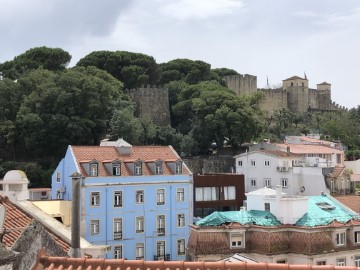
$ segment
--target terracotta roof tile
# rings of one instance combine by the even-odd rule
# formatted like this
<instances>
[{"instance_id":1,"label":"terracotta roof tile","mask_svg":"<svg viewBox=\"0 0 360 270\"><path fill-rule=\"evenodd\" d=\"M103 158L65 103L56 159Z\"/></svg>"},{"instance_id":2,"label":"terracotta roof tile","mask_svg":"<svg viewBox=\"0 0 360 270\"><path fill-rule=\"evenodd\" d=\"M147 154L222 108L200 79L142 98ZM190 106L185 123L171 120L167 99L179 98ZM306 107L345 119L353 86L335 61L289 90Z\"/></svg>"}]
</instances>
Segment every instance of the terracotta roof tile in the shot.
<instances>
[{"instance_id":1,"label":"terracotta roof tile","mask_svg":"<svg viewBox=\"0 0 360 270\"><path fill-rule=\"evenodd\" d=\"M290 147L290 151L293 153L298 154L310 154L314 153L319 154L343 154L344 152L340 150L330 147L324 145L302 144L274 144L274 145L285 148Z\"/></svg>"},{"instance_id":2,"label":"terracotta roof tile","mask_svg":"<svg viewBox=\"0 0 360 270\"><path fill-rule=\"evenodd\" d=\"M169 162L174 162L181 159L172 146L132 146L130 154L122 154L113 146L71 146L73 152L83 175L87 176L86 172L80 164L87 163L91 161L95 161L99 162L99 176L111 176L111 172L106 169L105 163L117 160L121 162L121 168L122 176L126 176L133 175L131 171L127 167L126 163L133 162L139 160L147 163L154 162L158 160L164 161L163 168L163 175L169 175L174 174L165 164ZM153 173L148 166L143 166L143 175L153 175ZM183 166L183 174L185 175L190 173L186 166Z\"/></svg>"},{"instance_id":3,"label":"terracotta roof tile","mask_svg":"<svg viewBox=\"0 0 360 270\"><path fill-rule=\"evenodd\" d=\"M33 218L24 212L16 205L10 201L8 197L0 196L0 205L2 205L6 208L5 221L3 226L6 230L6 234L5 232L2 243L7 247L11 248L21 235L25 228L32 222ZM62 247L65 252L68 252L70 248L70 245L57 236L55 233L47 229L46 229L52 238Z\"/></svg>"},{"instance_id":4,"label":"terracotta roof tile","mask_svg":"<svg viewBox=\"0 0 360 270\"><path fill-rule=\"evenodd\" d=\"M324 266L306 265L277 264L273 263L256 263L234 262L226 262L222 261L216 262L205 262L201 261L197 262L175 261L148 261L136 260L138 261L119 259L120 260L110 259L95 259L55 257L50 257L46 255L39 255L33 270L61 270L59 269L66 270L74 269L81 270L120 270L124 269L129 270L246 270L261 270L265 269L270 270L310 270L314 269L331 270L342 269L340 270L360 269L353 266L349 266L339 267L331 265Z\"/></svg>"},{"instance_id":5,"label":"terracotta roof tile","mask_svg":"<svg viewBox=\"0 0 360 270\"><path fill-rule=\"evenodd\" d=\"M343 195L337 196L339 195L334 194L334 197L343 204L348 207L352 210L357 213L360 213L360 196L354 195Z\"/></svg>"}]
</instances>

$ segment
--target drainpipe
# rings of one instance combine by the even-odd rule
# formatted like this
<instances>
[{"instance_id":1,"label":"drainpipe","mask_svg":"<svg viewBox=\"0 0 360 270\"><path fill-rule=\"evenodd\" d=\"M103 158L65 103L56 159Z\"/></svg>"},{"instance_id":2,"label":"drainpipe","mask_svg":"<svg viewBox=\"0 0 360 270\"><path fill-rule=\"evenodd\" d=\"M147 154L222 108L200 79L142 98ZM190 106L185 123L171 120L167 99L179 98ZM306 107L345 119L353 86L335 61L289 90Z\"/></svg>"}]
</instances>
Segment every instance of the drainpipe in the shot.
<instances>
[{"instance_id":1,"label":"drainpipe","mask_svg":"<svg viewBox=\"0 0 360 270\"><path fill-rule=\"evenodd\" d=\"M82 176L79 172L75 172L74 174L69 177L72 177L72 210L71 215L72 219L71 228L71 247L69 253L70 257L74 258L78 258L81 257L80 242L80 231L79 233L80 225L80 184Z\"/></svg>"}]
</instances>

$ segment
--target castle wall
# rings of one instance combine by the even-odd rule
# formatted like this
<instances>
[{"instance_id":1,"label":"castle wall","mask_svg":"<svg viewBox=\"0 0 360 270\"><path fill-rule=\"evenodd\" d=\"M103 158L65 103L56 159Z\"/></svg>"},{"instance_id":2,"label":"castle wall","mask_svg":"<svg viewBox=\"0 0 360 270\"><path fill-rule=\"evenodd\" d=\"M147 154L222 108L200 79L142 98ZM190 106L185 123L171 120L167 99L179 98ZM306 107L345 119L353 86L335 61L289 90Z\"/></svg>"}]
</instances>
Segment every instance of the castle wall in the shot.
<instances>
[{"instance_id":1,"label":"castle wall","mask_svg":"<svg viewBox=\"0 0 360 270\"><path fill-rule=\"evenodd\" d=\"M308 92L309 90L308 103L308 108L310 105L310 108L318 108L319 101L318 97L318 93L320 93L315 89L309 89Z\"/></svg>"},{"instance_id":2,"label":"castle wall","mask_svg":"<svg viewBox=\"0 0 360 270\"><path fill-rule=\"evenodd\" d=\"M287 89L288 93L288 109L292 112L298 113L302 113L307 112L308 108L309 96L309 90L307 87L297 86L292 86Z\"/></svg>"},{"instance_id":3,"label":"castle wall","mask_svg":"<svg viewBox=\"0 0 360 270\"><path fill-rule=\"evenodd\" d=\"M277 89L258 89L264 93L264 97L261 101L260 106L266 113L268 117L274 114L274 112L282 108L288 108L287 92L285 91L281 88Z\"/></svg>"},{"instance_id":4,"label":"castle wall","mask_svg":"<svg viewBox=\"0 0 360 270\"><path fill-rule=\"evenodd\" d=\"M128 93L137 106L136 115L140 118L147 118L153 121L157 125L161 126L165 126L170 125L170 115L169 100L168 89L156 87L156 86L147 85L140 88L135 89L131 89Z\"/></svg>"},{"instance_id":5,"label":"castle wall","mask_svg":"<svg viewBox=\"0 0 360 270\"><path fill-rule=\"evenodd\" d=\"M237 95L242 96L250 95L251 94L256 93L257 89L257 77L252 75L247 74L243 75L241 74L237 74L239 75L234 75L226 76L223 78L228 88L234 91Z\"/></svg>"}]
</instances>

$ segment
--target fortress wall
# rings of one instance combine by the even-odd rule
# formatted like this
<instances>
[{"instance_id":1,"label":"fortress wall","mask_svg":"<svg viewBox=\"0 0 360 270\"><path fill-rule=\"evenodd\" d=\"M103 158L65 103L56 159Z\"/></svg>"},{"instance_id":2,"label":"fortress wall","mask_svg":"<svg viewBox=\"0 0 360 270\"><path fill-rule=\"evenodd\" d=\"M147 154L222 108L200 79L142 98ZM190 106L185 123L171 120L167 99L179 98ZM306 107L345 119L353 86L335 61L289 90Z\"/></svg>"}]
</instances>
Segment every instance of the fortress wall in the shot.
<instances>
[{"instance_id":1,"label":"fortress wall","mask_svg":"<svg viewBox=\"0 0 360 270\"><path fill-rule=\"evenodd\" d=\"M308 92L309 93L308 100L308 106L310 106L312 108L318 108L319 101L318 98L318 91L315 89L309 89Z\"/></svg>"},{"instance_id":2,"label":"fortress wall","mask_svg":"<svg viewBox=\"0 0 360 270\"><path fill-rule=\"evenodd\" d=\"M309 89L305 87L293 86L287 89L288 93L288 109L293 112L296 113L302 113L307 112L308 108L308 104L309 100L308 95L309 97Z\"/></svg>"},{"instance_id":3,"label":"fortress wall","mask_svg":"<svg viewBox=\"0 0 360 270\"><path fill-rule=\"evenodd\" d=\"M242 96L248 95L256 92L257 90L257 77L252 75L247 74L243 75L241 74L237 74L239 75L234 75L226 76L223 78L228 88L234 91L237 95Z\"/></svg>"},{"instance_id":4,"label":"fortress wall","mask_svg":"<svg viewBox=\"0 0 360 270\"><path fill-rule=\"evenodd\" d=\"M318 90L318 108L322 110L327 110L331 109L331 91L327 90Z\"/></svg>"},{"instance_id":5,"label":"fortress wall","mask_svg":"<svg viewBox=\"0 0 360 270\"><path fill-rule=\"evenodd\" d=\"M137 106L136 115L141 118L147 118L153 121L156 125L165 126L170 125L170 115L169 100L168 89L162 88L155 86L147 85L140 88L134 89L129 90L129 93L128 93Z\"/></svg>"},{"instance_id":6,"label":"fortress wall","mask_svg":"<svg viewBox=\"0 0 360 270\"><path fill-rule=\"evenodd\" d=\"M261 101L260 105L263 110L266 111L268 117L274 114L274 112L282 108L286 108L288 107L287 100L287 92L285 91L281 88L277 89L258 89L264 93L264 97Z\"/></svg>"}]
</instances>

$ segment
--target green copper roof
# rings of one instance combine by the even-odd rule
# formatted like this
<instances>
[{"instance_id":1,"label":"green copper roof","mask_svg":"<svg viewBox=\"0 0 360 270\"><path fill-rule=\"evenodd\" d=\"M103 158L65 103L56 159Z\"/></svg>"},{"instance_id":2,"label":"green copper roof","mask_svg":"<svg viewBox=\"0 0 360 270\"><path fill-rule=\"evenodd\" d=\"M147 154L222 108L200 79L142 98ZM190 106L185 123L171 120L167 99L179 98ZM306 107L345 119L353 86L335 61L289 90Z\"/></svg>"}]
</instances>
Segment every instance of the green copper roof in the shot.
<instances>
[{"instance_id":1,"label":"green copper roof","mask_svg":"<svg viewBox=\"0 0 360 270\"><path fill-rule=\"evenodd\" d=\"M225 223L229 223L233 222L238 223L243 225L252 224L266 226L276 226L281 224L274 215L267 211L252 210L248 211L243 210L239 211L215 212L208 216L194 223L199 226L217 226Z\"/></svg>"},{"instance_id":2,"label":"green copper roof","mask_svg":"<svg viewBox=\"0 0 360 270\"><path fill-rule=\"evenodd\" d=\"M339 202L334 199L332 199L325 195L326 196L309 196L308 205L308 212L294 224L300 226L312 227L321 226L329 224L335 220L342 223L346 223L352 219L358 219L358 216L348 210Z\"/></svg>"}]
</instances>

